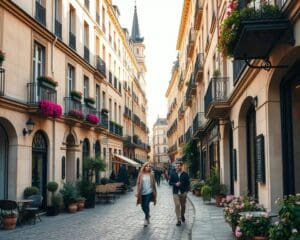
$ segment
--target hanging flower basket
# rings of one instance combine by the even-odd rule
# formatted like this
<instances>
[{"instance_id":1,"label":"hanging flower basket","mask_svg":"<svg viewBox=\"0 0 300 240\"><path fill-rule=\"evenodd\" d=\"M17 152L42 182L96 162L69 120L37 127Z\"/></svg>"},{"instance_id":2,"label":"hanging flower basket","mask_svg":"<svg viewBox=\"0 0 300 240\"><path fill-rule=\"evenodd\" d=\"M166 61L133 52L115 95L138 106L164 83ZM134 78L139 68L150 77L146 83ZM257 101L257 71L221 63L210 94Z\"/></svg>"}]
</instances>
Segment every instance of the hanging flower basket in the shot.
<instances>
[{"instance_id":1,"label":"hanging flower basket","mask_svg":"<svg viewBox=\"0 0 300 240\"><path fill-rule=\"evenodd\" d=\"M100 120L98 116L94 114L89 114L86 116L86 120L91 123L94 124L98 124Z\"/></svg>"},{"instance_id":2,"label":"hanging flower basket","mask_svg":"<svg viewBox=\"0 0 300 240\"><path fill-rule=\"evenodd\" d=\"M38 83L43 86L49 88L55 89L57 87L58 83L57 81L54 81L52 77L46 76L39 76L37 79Z\"/></svg>"},{"instance_id":3,"label":"hanging flower basket","mask_svg":"<svg viewBox=\"0 0 300 240\"><path fill-rule=\"evenodd\" d=\"M79 120L83 120L84 119L84 115L80 110L72 109L74 110L70 110L68 114L70 116Z\"/></svg>"},{"instance_id":4,"label":"hanging flower basket","mask_svg":"<svg viewBox=\"0 0 300 240\"><path fill-rule=\"evenodd\" d=\"M39 103L39 107L41 115L45 117L47 117L60 118L62 114L62 107L58 104L52 102L48 100L41 100Z\"/></svg>"},{"instance_id":5,"label":"hanging flower basket","mask_svg":"<svg viewBox=\"0 0 300 240\"><path fill-rule=\"evenodd\" d=\"M5 59L5 54L0 48L0 67L1 67L3 62Z\"/></svg>"},{"instance_id":6,"label":"hanging flower basket","mask_svg":"<svg viewBox=\"0 0 300 240\"><path fill-rule=\"evenodd\" d=\"M290 23L277 6L271 5L266 2L262 2L259 8L246 7L242 9L238 9L238 0L233 0L228 4L227 17L221 27L221 34L219 40L218 47L220 52L229 57L233 57L236 59L262 59L267 57L274 46L288 30L290 26Z\"/></svg>"}]
</instances>

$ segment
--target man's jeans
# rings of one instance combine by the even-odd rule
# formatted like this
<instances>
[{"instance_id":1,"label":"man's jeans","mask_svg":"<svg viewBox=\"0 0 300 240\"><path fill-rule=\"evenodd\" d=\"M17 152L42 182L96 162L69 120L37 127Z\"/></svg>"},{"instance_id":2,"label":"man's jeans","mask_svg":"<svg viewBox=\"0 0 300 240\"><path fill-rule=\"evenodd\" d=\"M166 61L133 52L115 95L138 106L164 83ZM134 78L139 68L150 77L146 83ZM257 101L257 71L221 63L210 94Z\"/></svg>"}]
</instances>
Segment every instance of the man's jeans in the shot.
<instances>
[{"instance_id":1,"label":"man's jeans","mask_svg":"<svg viewBox=\"0 0 300 240\"><path fill-rule=\"evenodd\" d=\"M149 208L151 197L152 199L152 193L146 195L142 195L142 201L141 205L142 209L145 214L145 219L149 219L150 206Z\"/></svg>"},{"instance_id":2,"label":"man's jeans","mask_svg":"<svg viewBox=\"0 0 300 240\"><path fill-rule=\"evenodd\" d=\"M187 192L180 194L173 194L174 204L175 202L175 208L176 216L178 221L181 221L181 217L184 216L186 207L186 204Z\"/></svg>"}]
</instances>

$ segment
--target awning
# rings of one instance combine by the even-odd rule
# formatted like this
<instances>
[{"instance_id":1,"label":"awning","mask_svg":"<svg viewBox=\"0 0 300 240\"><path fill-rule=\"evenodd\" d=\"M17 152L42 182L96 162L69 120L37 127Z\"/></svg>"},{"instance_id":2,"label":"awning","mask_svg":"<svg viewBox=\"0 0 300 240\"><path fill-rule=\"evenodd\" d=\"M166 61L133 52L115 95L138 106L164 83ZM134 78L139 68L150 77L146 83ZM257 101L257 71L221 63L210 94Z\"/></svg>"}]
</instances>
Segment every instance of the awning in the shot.
<instances>
[{"instance_id":1,"label":"awning","mask_svg":"<svg viewBox=\"0 0 300 240\"><path fill-rule=\"evenodd\" d=\"M114 154L114 157L116 157L126 162L132 166L136 167L140 167L142 165L133 160L124 156L116 154Z\"/></svg>"}]
</instances>

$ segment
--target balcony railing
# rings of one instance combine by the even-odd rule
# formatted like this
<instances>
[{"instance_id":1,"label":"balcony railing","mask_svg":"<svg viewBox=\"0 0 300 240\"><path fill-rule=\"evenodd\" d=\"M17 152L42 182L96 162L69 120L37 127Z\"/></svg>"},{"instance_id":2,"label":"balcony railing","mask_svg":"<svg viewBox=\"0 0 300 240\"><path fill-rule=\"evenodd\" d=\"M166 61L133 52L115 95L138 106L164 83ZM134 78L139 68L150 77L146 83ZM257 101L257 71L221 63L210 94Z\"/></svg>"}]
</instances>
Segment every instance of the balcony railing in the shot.
<instances>
[{"instance_id":1,"label":"balcony railing","mask_svg":"<svg viewBox=\"0 0 300 240\"><path fill-rule=\"evenodd\" d=\"M176 152L177 150L177 143L173 144L168 150L169 155L170 154Z\"/></svg>"},{"instance_id":2,"label":"balcony railing","mask_svg":"<svg viewBox=\"0 0 300 240\"><path fill-rule=\"evenodd\" d=\"M83 112L82 111L82 106L81 102L79 102L75 100L70 97L66 97L64 98L65 102L65 116L68 116L79 120L83 120L84 116Z\"/></svg>"},{"instance_id":3,"label":"balcony railing","mask_svg":"<svg viewBox=\"0 0 300 240\"><path fill-rule=\"evenodd\" d=\"M204 54L202 53L198 53L196 60L194 69L195 75L195 81L197 82L201 82L203 79L203 74L204 58Z\"/></svg>"},{"instance_id":4,"label":"balcony railing","mask_svg":"<svg viewBox=\"0 0 300 240\"><path fill-rule=\"evenodd\" d=\"M203 130L205 126L207 121L205 117L205 113L203 112L198 112L194 118L193 123L193 135L196 135L199 131Z\"/></svg>"},{"instance_id":5,"label":"balcony railing","mask_svg":"<svg viewBox=\"0 0 300 240\"><path fill-rule=\"evenodd\" d=\"M102 113L99 111L95 111L94 114L95 114L99 117L100 121L99 121L98 125L103 128L108 129L108 117L107 115Z\"/></svg>"},{"instance_id":6,"label":"balcony railing","mask_svg":"<svg viewBox=\"0 0 300 240\"><path fill-rule=\"evenodd\" d=\"M132 114L131 110L127 107L125 105L125 109L124 116L125 116L130 119L131 119Z\"/></svg>"},{"instance_id":7,"label":"balcony railing","mask_svg":"<svg viewBox=\"0 0 300 240\"><path fill-rule=\"evenodd\" d=\"M69 32L69 46L75 50L76 50L76 38L75 34L74 34L71 32Z\"/></svg>"},{"instance_id":8,"label":"balcony railing","mask_svg":"<svg viewBox=\"0 0 300 240\"><path fill-rule=\"evenodd\" d=\"M90 57L90 52L88 47L86 46L84 46L84 57L85 61L89 63Z\"/></svg>"},{"instance_id":9,"label":"balcony railing","mask_svg":"<svg viewBox=\"0 0 300 240\"><path fill-rule=\"evenodd\" d=\"M113 76L111 71L109 71L109 83L112 84L113 82Z\"/></svg>"},{"instance_id":10,"label":"balcony railing","mask_svg":"<svg viewBox=\"0 0 300 240\"><path fill-rule=\"evenodd\" d=\"M93 106L87 104L83 104L82 107L82 111L86 117L88 114L95 114L96 112L96 108Z\"/></svg>"},{"instance_id":11,"label":"balcony railing","mask_svg":"<svg viewBox=\"0 0 300 240\"><path fill-rule=\"evenodd\" d=\"M133 114L133 121L136 125L140 125L140 118L135 114Z\"/></svg>"},{"instance_id":12,"label":"balcony railing","mask_svg":"<svg viewBox=\"0 0 300 240\"><path fill-rule=\"evenodd\" d=\"M116 76L114 76L114 88L117 89L118 87L118 80Z\"/></svg>"},{"instance_id":13,"label":"balcony railing","mask_svg":"<svg viewBox=\"0 0 300 240\"><path fill-rule=\"evenodd\" d=\"M55 89L44 86L37 82L30 82L32 83L27 83L27 104L34 105L38 105L39 101L44 100L48 100L54 103L58 102L57 101L57 93Z\"/></svg>"},{"instance_id":14,"label":"balcony railing","mask_svg":"<svg viewBox=\"0 0 300 240\"><path fill-rule=\"evenodd\" d=\"M203 2L205 1L201 0L196 0L195 16L194 25L195 30L200 30L200 28L203 12Z\"/></svg>"},{"instance_id":15,"label":"balcony railing","mask_svg":"<svg viewBox=\"0 0 300 240\"><path fill-rule=\"evenodd\" d=\"M189 34L188 49L187 48L188 57L191 58L193 54L195 45L196 36L196 32L192 29L191 29Z\"/></svg>"},{"instance_id":16,"label":"balcony railing","mask_svg":"<svg viewBox=\"0 0 300 240\"><path fill-rule=\"evenodd\" d=\"M5 90L5 69L1 67L0 68L0 96L4 96Z\"/></svg>"},{"instance_id":17,"label":"balcony railing","mask_svg":"<svg viewBox=\"0 0 300 240\"><path fill-rule=\"evenodd\" d=\"M106 76L106 63L98 56L96 56L96 67L99 72L103 75Z\"/></svg>"},{"instance_id":18,"label":"balcony railing","mask_svg":"<svg viewBox=\"0 0 300 240\"><path fill-rule=\"evenodd\" d=\"M183 144L185 141L185 135L184 134L180 136L178 140L179 145Z\"/></svg>"},{"instance_id":19,"label":"balcony railing","mask_svg":"<svg viewBox=\"0 0 300 240\"><path fill-rule=\"evenodd\" d=\"M62 39L62 26L61 22L59 22L56 18L55 20L55 34L58 38Z\"/></svg>"},{"instance_id":20,"label":"balcony railing","mask_svg":"<svg viewBox=\"0 0 300 240\"><path fill-rule=\"evenodd\" d=\"M46 11L45 7L41 5L38 1L34 2L36 3L35 6L36 10L35 8L36 13L35 11L35 16L36 20L45 26L46 24Z\"/></svg>"},{"instance_id":21,"label":"balcony railing","mask_svg":"<svg viewBox=\"0 0 300 240\"><path fill-rule=\"evenodd\" d=\"M229 82L227 77L218 77L216 78L211 78L211 80L208 87L204 98L205 108L205 113L207 116L210 109L215 107L215 108L216 112L213 114L217 114L211 117L218 117L218 116L221 112L225 110L224 108L227 108L228 106L226 102L228 97L228 84ZM220 105L217 109L216 107L219 103Z\"/></svg>"},{"instance_id":22,"label":"balcony railing","mask_svg":"<svg viewBox=\"0 0 300 240\"><path fill-rule=\"evenodd\" d=\"M182 103L179 108L178 113L178 118L181 119L184 115L185 110L184 103Z\"/></svg>"},{"instance_id":23,"label":"balcony railing","mask_svg":"<svg viewBox=\"0 0 300 240\"><path fill-rule=\"evenodd\" d=\"M109 121L109 129L110 133L117 135L121 137L123 136L123 127L111 121Z\"/></svg>"}]
</instances>

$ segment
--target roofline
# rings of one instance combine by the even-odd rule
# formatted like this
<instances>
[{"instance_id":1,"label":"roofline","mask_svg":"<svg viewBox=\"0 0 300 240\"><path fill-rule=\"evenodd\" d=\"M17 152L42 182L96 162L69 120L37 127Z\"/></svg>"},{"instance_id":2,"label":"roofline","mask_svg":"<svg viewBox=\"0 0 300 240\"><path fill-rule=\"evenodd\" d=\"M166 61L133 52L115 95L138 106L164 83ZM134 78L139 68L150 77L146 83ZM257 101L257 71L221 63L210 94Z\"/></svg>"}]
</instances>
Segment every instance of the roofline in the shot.
<instances>
[{"instance_id":1,"label":"roofline","mask_svg":"<svg viewBox=\"0 0 300 240\"><path fill-rule=\"evenodd\" d=\"M177 50L181 49L182 42L183 40L184 34L186 27L186 23L189 17L189 13L191 2L191 0L184 0L184 4L183 5L181 19L178 35L176 48Z\"/></svg>"}]
</instances>

